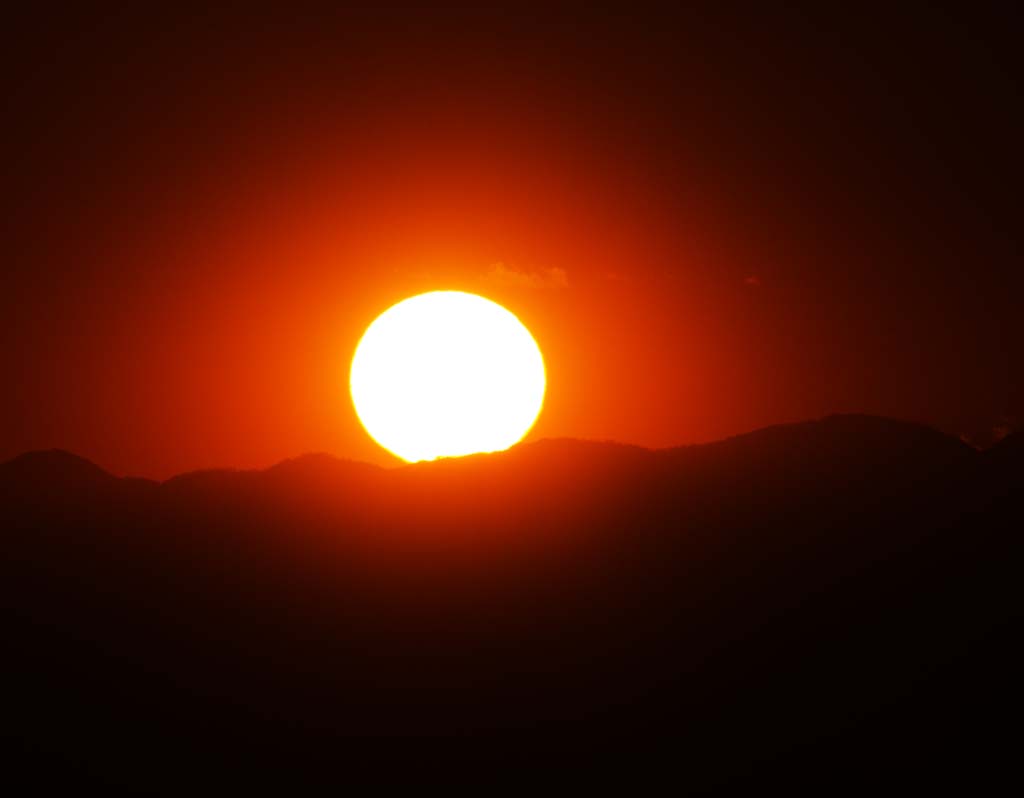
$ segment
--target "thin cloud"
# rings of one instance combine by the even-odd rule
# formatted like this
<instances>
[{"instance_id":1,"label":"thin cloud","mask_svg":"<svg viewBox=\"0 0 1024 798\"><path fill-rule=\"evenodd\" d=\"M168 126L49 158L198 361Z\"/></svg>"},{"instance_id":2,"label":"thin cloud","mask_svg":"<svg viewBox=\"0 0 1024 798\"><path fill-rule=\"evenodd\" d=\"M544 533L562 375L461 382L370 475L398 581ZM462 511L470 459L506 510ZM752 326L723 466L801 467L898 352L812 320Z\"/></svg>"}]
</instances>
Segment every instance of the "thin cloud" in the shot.
<instances>
[{"instance_id":1,"label":"thin cloud","mask_svg":"<svg viewBox=\"0 0 1024 798\"><path fill-rule=\"evenodd\" d=\"M1017 421L1014 417L1003 416L997 424L993 426L991 433L992 437L992 442L996 443L1015 432L1018 427Z\"/></svg>"},{"instance_id":2,"label":"thin cloud","mask_svg":"<svg viewBox=\"0 0 1024 798\"><path fill-rule=\"evenodd\" d=\"M565 270L558 267L538 270L525 270L513 268L502 262L495 262L488 268L487 279L499 285L510 287L541 289L548 288L562 289L568 287L568 276Z\"/></svg>"}]
</instances>

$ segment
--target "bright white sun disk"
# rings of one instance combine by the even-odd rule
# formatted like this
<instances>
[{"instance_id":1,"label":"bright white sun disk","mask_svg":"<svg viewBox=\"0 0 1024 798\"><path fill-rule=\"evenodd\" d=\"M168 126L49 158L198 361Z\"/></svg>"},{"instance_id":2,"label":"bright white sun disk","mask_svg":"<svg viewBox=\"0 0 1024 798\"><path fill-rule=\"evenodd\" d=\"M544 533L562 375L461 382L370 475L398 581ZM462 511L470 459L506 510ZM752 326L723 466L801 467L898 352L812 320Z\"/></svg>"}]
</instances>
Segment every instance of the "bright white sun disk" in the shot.
<instances>
[{"instance_id":1,"label":"bright white sun disk","mask_svg":"<svg viewBox=\"0 0 1024 798\"><path fill-rule=\"evenodd\" d=\"M389 308L369 326L358 345L351 365L350 390L358 417L374 441L409 462L504 450L517 442L530 430L542 407L546 384L544 362L535 340L518 318L500 305L476 295L457 291L438 291L412 297Z\"/></svg>"}]
</instances>

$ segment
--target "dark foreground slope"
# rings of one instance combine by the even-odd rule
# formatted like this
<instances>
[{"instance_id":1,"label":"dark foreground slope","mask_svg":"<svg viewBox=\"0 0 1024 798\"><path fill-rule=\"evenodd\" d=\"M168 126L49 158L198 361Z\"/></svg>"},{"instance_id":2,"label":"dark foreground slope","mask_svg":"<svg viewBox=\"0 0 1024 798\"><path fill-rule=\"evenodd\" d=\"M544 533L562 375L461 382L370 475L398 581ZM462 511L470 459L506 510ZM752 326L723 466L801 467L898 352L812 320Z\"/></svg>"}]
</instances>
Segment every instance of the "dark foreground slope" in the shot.
<instances>
[{"instance_id":1,"label":"dark foreground slope","mask_svg":"<svg viewBox=\"0 0 1024 798\"><path fill-rule=\"evenodd\" d=\"M1021 705L1016 647L1024 455L1019 437L981 453L923 427L851 415L767 429L711 445L659 451L576 441L546 441L493 455L386 470L313 455L260 472L199 472L166 481L120 480L65 452L31 453L1 466L4 751L10 770L47 780L104 781L140 792L308 784L350 785L367 775L386 780L484 771L505 780L541 764L632 784L667 774L678 788L734 787L784 774L816 780L816 789L856 780L899 779L911 788L1012 775Z\"/></svg>"}]
</instances>

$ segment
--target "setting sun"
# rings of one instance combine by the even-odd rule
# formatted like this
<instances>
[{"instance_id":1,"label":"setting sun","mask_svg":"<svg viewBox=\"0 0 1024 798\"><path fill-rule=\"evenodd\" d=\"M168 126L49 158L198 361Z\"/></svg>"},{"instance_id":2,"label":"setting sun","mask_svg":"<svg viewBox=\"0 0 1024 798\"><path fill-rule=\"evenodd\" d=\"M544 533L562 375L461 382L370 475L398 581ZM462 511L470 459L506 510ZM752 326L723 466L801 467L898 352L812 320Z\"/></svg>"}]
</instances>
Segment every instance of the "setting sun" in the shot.
<instances>
[{"instance_id":1,"label":"setting sun","mask_svg":"<svg viewBox=\"0 0 1024 798\"><path fill-rule=\"evenodd\" d=\"M368 327L357 347L351 366L350 388L357 415L371 437L384 448L408 462L504 450L519 441L533 425L541 409L547 382L543 360L535 339L515 315L499 305L478 295L456 291L436 291L409 298L389 308Z\"/></svg>"}]
</instances>

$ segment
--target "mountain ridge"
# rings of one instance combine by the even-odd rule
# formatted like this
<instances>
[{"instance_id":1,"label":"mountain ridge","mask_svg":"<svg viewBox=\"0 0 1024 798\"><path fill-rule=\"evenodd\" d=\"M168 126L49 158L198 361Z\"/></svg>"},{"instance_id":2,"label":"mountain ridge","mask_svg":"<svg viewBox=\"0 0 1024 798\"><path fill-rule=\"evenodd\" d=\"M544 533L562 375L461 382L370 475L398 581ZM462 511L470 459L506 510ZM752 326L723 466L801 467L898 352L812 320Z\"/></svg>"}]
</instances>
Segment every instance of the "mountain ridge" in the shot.
<instances>
[{"instance_id":1,"label":"mountain ridge","mask_svg":"<svg viewBox=\"0 0 1024 798\"><path fill-rule=\"evenodd\" d=\"M515 453L521 455L570 449L589 452L665 455L709 451L714 448L746 444L798 432L822 431L837 425L866 427L893 432L914 433L934 441L944 441L950 449L959 449L965 453L974 450L962 441L924 424L863 414L832 414L816 419L771 425L708 442L656 448L614 441L559 437L541 439L519 444L501 452L473 454L469 456L383 466L322 452L311 452L293 456L263 468L214 467L188 470L160 480L134 476L119 476L102 468L83 456L58 448L26 451L0 464L0 479L7 472L27 467L36 468L45 463L95 479L101 475L115 479L161 484L216 475L242 475L303 469L312 464L370 469L385 472L411 468L428 468L434 465L449 466L453 464L478 462ZM1007 437L982 452L1014 445L1013 440L1024 436L1018 433Z\"/></svg>"},{"instance_id":2,"label":"mountain ridge","mask_svg":"<svg viewBox=\"0 0 1024 798\"><path fill-rule=\"evenodd\" d=\"M210 771L262 785L271 775L337 785L362 766L377 774L399 759L419 766L492 769L508 762L584 763L595 773L622 762L636 773L659 767L697 789L736 786L768 760L806 771L810 762L827 774L882 765L915 775L922 763L964 759L967 779L1009 740L995 733L1001 714L1020 704L1016 639L1024 467L1018 438L981 453L929 428L869 417L837 417L761 430L716 443L662 450L566 439L533 442L504 452L387 469L314 453L261 470L194 471L159 483L117 478L68 453L42 453L0 466L0 616L8 642L7 735L101 779L136 786L160 772L170 793ZM103 764L118 750L118 770Z\"/></svg>"}]
</instances>

